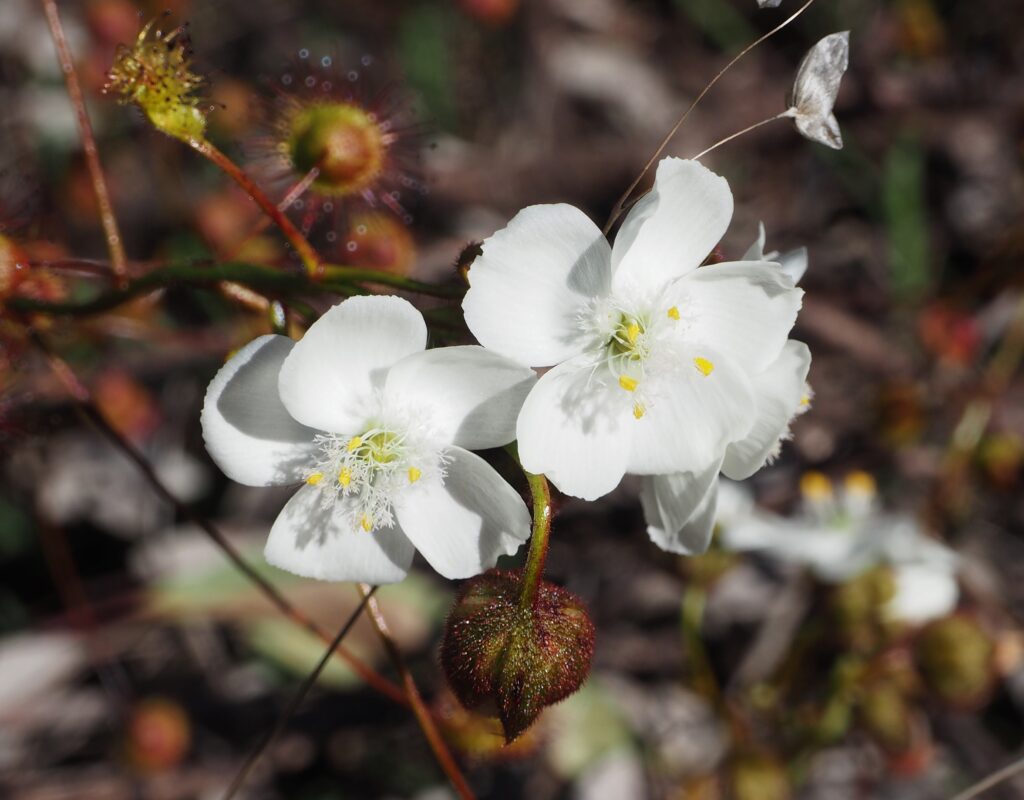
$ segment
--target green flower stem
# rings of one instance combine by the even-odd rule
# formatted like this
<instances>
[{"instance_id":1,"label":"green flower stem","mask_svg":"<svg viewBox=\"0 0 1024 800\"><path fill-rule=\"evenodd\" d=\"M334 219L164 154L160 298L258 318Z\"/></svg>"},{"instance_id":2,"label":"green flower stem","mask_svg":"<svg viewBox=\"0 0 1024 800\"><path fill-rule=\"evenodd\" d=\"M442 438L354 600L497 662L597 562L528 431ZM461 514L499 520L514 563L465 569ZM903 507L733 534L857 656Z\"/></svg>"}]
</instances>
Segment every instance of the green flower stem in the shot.
<instances>
[{"instance_id":1,"label":"green flower stem","mask_svg":"<svg viewBox=\"0 0 1024 800\"><path fill-rule=\"evenodd\" d=\"M701 631L708 592L702 587L691 583L686 589L683 596L681 612L681 621L682 635L693 673L693 685L696 691L710 701L717 702L720 696L718 683L703 643Z\"/></svg>"},{"instance_id":2,"label":"green flower stem","mask_svg":"<svg viewBox=\"0 0 1024 800\"><path fill-rule=\"evenodd\" d=\"M404 290L415 293L441 298L461 298L465 292L464 287L453 285L440 285L427 283L391 273L370 269L347 266L331 265L324 265L322 271L324 279L329 279L361 283L371 283Z\"/></svg>"},{"instance_id":3,"label":"green flower stem","mask_svg":"<svg viewBox=\"0 0 1024 800\"><path fill-rule=\"evenodd\" d=\"M520 607L524 609L533 607L539 585L542 579L548 551L552 519L551 492L546 476L531 473L523 469L531 491L533 524L529 548L520 595ZM506 449L522 469L516 444L511 443Z\"/></svg>"},{"instance_id":4,"label":"green flower stem","mask_svg":"<svg viewBox=\"0 0 1024 800\"><path fill-rule=\"evenodd\" d=\"M123 287L112 289L85 300L49 301L20 297L11 297L4 306L11 311L47 314L57 316L86 316L111 310L137 297L171 286L185 285L201 287L214 286L225 281L239 284L266 296L290 296L304 293L353 295L369 293L357 281L392 285L411 291L440 296L448 295L444 289L386 273L349 267L332 266L323 280L315 281L305 274L288 273L273 267L242 263L218 264L180 264L161 267L127 282Z\"/></svg>"}]
</instances>

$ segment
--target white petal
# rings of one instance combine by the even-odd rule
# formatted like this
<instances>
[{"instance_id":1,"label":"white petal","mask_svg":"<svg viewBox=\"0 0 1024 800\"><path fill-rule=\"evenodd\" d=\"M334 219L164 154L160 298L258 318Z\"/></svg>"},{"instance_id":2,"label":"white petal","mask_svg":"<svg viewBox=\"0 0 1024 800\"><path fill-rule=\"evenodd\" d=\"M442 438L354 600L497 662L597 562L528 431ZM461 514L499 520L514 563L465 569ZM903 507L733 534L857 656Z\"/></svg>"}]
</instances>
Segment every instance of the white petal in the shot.
<instances>
[{"instance_id":1,"label":"white petal","mask_svg":"<svg viewBox=\"0 0 1024 800\"><path fill-rule=\"evenodd\" d=\"M790 339L776 360L767 370L751 379L757 407L753 428L745 438L729 445L722 469L725 475L734 480L744 480L762 468L787 431L791 420L798 411L804 395L807 376L812 356L805 344Z\"/></svg>"},{"instance_id":2,"label":"white petal","mask_svg":"<svg viewBox=\"0 0 1024 800\"><path fill-rule=\"evenodd\" d=\"M625 473L633 430L632 399L609 377L595 372L589 356L580 356L563 363L543 375L527 397L517 423L518 453L524 468L533 473L544 474L565 494L590 500L603 496L616 487Z\"/></svg>"},{"instance_id":3,"label":"white petal","mask_svg":"<svg viewBox=\"0 0 1024 800\"><path fill-rule=\"evenodd\" d=\"M778 258L778 262L783 272L792 280L794 284L798 284L806 272L808 265L808 252L806 247L800 247L782 254Z\"/></svg>"},{"instance_id":4,"label":"white petal","mask_svg":"<svg viewBox=\"0 0 1024 800\"><path fill-rule=\"evenodd\" d=\"M284 507L274 522L265 549L267 563L301 576L332 581L353 581L374 584L394 583L403 579L411 566L414 553L413 545L398 526L366 533L360 529L353 529L350 518L344 514L340 503L327 508L321 506L322 492L315 486L306 485L301 488Z\"/></svg>"},{"instance_id":5,"label":"white petal","mask_svg":"<svg viewBox=\"0 0 1024 800\"><path fill-rule=\"evenodd\" d=\"M536 382L536 375L531 369L478 346L458 346L432 349L411 355L396 364L389 372L384 391L388 398L422 408L425 416L429 417L442 441L473 450L502 446L515 439L516 420L526 396Z\"/></svg>"},{"instance_id":6,"label":"white petal","mask_svg":"<svg viewBox=\"0 0 1024 800\"><path fill-rule=\"evenodd\" d=\"M667 474L677 472L702 472L711 464L720 462L729 443L748 434L753 421L756 405L748 378L730 359L710 348L681 350L674 373L652 378L652 397L642 418L630 420L633 429L632 446L627 472L634 474ZM712 369L706 374L697 367L696 358Z\"/></svg>"},{"instance_id":7,"label":"white petal","mask_svg":"<svg viewBox=\"0 0 1024 800\"><path fill-rule=\"evenodd\" d=\"M652 190L632 208L616 236L612 254L613 284L617 287L629 285L654 289L697 268L722 238L732 217L733 199L727 181L695 161L667 157L660 162Z\"/></svg>"},{"instance_id":8,"label":"white petal","mask_svg":"<svg viewBox=\"0 0 1024 800\"><path fill-rule=\"evenodd\" d=\"M457 447L447 449L450 460L443 483L438 480L413 487L396 499L396 516L401 526L420 552L437 572L449 579L468 578L494 566L499 556L514 554L530 534L530 515L522 498L487 462L474 454Z\"/></svg>"},{"instance_id":9,"label":"white petal","mask_svg":"<svg viewBox=\"0 0 1024 800\"><path fill-rule=\"evenodd\" d=\"M333 307L314 323L294 348L281 369L279 388L282 401L293 417L304 424L334 433L350 433L358 431L374 408L373 391L381 388L388 368L405 356L424 349L426 342L426 326L420 312L404 299L391 296L363 296L350 298Z\"/></svg>"},{"instance_id":10,"label":"white petal","mask_svg":"<svg viewBox=\"0 0 1024 800\"><path fill-rule=\"evenodd\" d=\"M470 288L463 301L466 323L478 341L486 347L530 366L548 366L581 353L581 331L576 317L590 299L607 295L610 283L610 248L601 231L582 211L569 204L531 206L520 211L507 226L486 240L469 273Z\"/></svg>"},{"instance_id":11,"label":"white petal","mask_svg":"<svg viewBox=\"0 0 1024 800\"><path fill-rule=\"evenodd\" d=\"M956 607L959 595L958 583L953 573L947 570L927 565L909 565L894 568L896 588L895 596L886 604L885 612L890 618L912 624L921 624L951 613Z\"/></svg>"},{"instance_id":12,"label":"white petal","mask_svg":"<svg viewBox=\"0 0 1024 800\"><path fill-rule=\"evenodd\" d=\"M282 405L278 392L278 378L282 363L295 345L288 337L268 335L255 339L232 356L218 372L208 387L201 416L203 438L210 455L223 472L234 481L251 486L263 486L292 483L302 480L314 454L313 438L318 432L295 421Z\"/></svg>"},{"instance_id":13,"label":"white petal","mask_svg":"<svg viewBox=\"0 0 1024 800\"><path fill-rule=\"evenodd\" d=\"M711 465L701 473L681 473L643 477L641 487L641 500L648 526L648 533L653 542L666 551L684 555L693 555L705 552L710 544L716 513L718 463Z\"/></svg>"},{"instance_id":14,"label":"white petal","mask_svg":"<svg viewBox=\"0 0 1024 800\"><path fill-rule=\"evenodd\" d=\"M686 322L685 335L687 339L707 344L726 355L752 374L761 373L777 358L790 333L801 305L803 292L774 264L763 262L732 262L703 267L674 284L670 292L678 298L676 304Z\"/></svg>"},{"instance_id":15,"label":"white petal","mask_svg":"<svg viewBox=\"0 0 1024 800\"><path fill-rule=\"evenodd\" d=\"M806 246L780 254L776 251L765 254L766 231L763 222L759 224L759 236L751 245L740 261L765 261L777 263L785 274L791 278L794 284L798 284L805 273L808 265L808 254Z\"/></svg>"},{"instance_id":16,"label":"white petal","mask_svg":"<svg viewBox=\"0 0 1024 800\"><path fill-rule=\"evenodd\" d=\"M748 249L741 260L744 261L761 261L768 260L765 256L764 248L766 241L766 229L763 222L759 222L758 232L758 236Z\"/></svg>"}]
</instances>

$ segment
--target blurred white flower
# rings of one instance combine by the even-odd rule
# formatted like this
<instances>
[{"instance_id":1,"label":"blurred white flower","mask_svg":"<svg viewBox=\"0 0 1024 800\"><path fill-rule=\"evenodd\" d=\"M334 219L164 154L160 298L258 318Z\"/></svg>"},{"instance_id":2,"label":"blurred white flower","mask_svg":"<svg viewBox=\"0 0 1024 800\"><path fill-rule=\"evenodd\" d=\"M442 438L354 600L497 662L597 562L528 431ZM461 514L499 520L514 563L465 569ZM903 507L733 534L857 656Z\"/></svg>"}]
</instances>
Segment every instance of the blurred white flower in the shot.
<instances>
[{"instance_id":1,"label":"blurred white flower","mask_svg":"<svg viewBox=\"0 0 1024 800\"><path fill-rule=\"evenodd\" d=\"M834 486L823 474L812 472L805 474L800 484L804 500L802 514L788 519L756 509L736 485L724 482L720 488L726 513L719 514L722 547L734 551L761 551L780 561L802 565L825 583L843 583L879 565L892 569L897 593L886 605L886 612L891 619L916 624L946 615L955 608L959 593L957 581L958 558L953 551L926 535L912 517L883 513L878 507L874 479L865 472L849 473L841 489Z\"/></svg>"},{"instance_id":2,"label":"blurred white flower","mask_svg":"<svg viewBox=\"0 0 1024 800\"><path fill-rule=\"evenodd\" d=\"M217 465L232 479L254 487L305 482L281 512L271 530L265 553L270 563L300 575L323 579L387 583L402 580L411 565L415 546L438 572L449 578L465 578L491 567L500 555L514 553L529 534L529 515L521 497L483 460L468 450L501 446L513 440L516 414L536 378L530 370L479 347L454 347L425 350L427 331L422 315L404 299L380 296L351 298L334 307L313 324L299 343L282 336L261 336L232 356L210 384L202 415L204 440Z\"/></svg>"},{"instance_id":3,"label":"blurred white flower","mask_svg":"<svg viewBox=\"0 0 1024 800\"><path fill-rule=\"evenodd\" d=\"M824 37L806 54L798 69L792 93L788 115L792 116L799 132L807 138L835 149L842 149L843 143L839 126L833 111L841 80L848 66L849 44L849 30Z\"/></svg>"},{"instance_id":4,"label":"blurred white flower","mask_svg":"<svg viewBox=\"0 0 1024 800\"><path fill-rule=\"evenodd\" d=\"M781 4L781 0L757 0L759 8L773 8L777 7Z\"/></svg>"},{"instance_id":5,"label":"blurred white flower","mask_svg":"<svg viewBox=\"0 0 1024 800\"><path fill-rule=\"evenodd\" d=\"M808 410L813 394L806 381L811 359L810 352L804 344L789 339L776 360L764 370L752 378L756 407L753 426L747 436L728 445L722 462L711 464L704 472L647 476L641 482L641 499L649 536L660 547L670 552L687 555L703 553L709 545L716 517L719 469L734 480L744 480L778 455L782 442L788 438L792 418ZM762 223L757 239L744 256L744 261L769 261L773 269L779 269L795 282L802 278L807 266L806 247L780 255L776 253L764 254L765 230Z\"/></svg>"},{"instance_id":6,"label":"blurred white flower","mask_svg":"<svg viewBox=\"0 0 1024 800\"><path fill-rule=\"evenodd\" d=\"M542 376L527 398L517 424L518 450L525 469L547 475L563 493L592 500L614 489L624 474L717 473L728 444L750 435L758 405L756 378L793 354L783 352L803 295L777 266L749 261L698 267L726 231L734 207L727 182L698 163L669 157L660 163L653 190L631 209L611 248L599 229L580 210L565 204L524 208L506 227L486 240L469 273L471 287L463 303L468 327L484 346L536 368L557 365Z\"/></svg>"}]
</instances>

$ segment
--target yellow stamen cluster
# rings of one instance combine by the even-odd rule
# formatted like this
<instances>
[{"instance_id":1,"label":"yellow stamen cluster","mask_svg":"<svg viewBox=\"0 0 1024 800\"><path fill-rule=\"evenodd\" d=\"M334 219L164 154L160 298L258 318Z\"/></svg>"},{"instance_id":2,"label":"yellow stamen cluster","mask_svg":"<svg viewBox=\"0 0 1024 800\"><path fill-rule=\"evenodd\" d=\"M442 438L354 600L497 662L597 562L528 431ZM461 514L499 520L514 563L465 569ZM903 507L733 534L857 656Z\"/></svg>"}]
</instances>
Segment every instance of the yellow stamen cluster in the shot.
<instances>
[{"instance_id":1,"label":"yellow stamen cluster","mask_svg":"<svg viewBox=\"0 0 1024 800\"><path fill-rule=\"evenodd\" d=\"M154 19L143 28L132 46L119 46L104 89L104 93L115 94L121 104L134 104L142 110L154 127L168 135L187 142L200 141L205 137L206 117L196 93L204 85L204 79L191 71L191 62L184 27L179 27L165 34L158 30L154 32Z\"/></svg>"},{"instance_id":2,"label":"yellow stamen cluster","mask_svg":"<svg viewBox=\"0 0 1024 800\"><path fill-rule=\"evenodd\" d=\"M829 499L832 495L832 483L823 473L816 471L808 471L801 476L800 483L800 490L804 497L811 501Z\"/></svg>"},{"instance_id":3,"label":"yellow stamen cluster","mask_svg":"<svg viewBox=\"0 0 1024 800\"><path fill-rule=\"evenodd\" d=\"M855 494L872 497L877 493L877 485L874 477L865 471L857 470L846 475L844 482L844 488L847 493Z\"/></svg>"}]
</instances>

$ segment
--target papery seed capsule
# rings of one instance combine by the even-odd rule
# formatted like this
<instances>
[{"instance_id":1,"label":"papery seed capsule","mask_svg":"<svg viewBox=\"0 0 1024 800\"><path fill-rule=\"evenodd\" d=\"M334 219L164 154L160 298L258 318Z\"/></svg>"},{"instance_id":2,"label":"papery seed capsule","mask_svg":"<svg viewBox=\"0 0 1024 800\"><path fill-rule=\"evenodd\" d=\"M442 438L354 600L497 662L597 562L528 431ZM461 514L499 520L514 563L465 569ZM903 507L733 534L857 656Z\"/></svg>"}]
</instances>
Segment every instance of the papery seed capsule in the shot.
<instances>
[{"instance_id":1,"label":"papery seed capsule","mask_svg":"<svg viewBox=\"0 0 1024 800\"><path fill-rule=\"evenodd\" d=\"M442 664L450 686L461 703L470 708L492 703L496 706L507 742L511 742L527 730L544 708L558 702L578 690L589 673L594 641L594 626L579 598L562 588L543 582L538 586L535 604L524 607L520 602L523 573L492 570L466 582L446 623L441 652Z\"/></svg>"}]
</instances>

